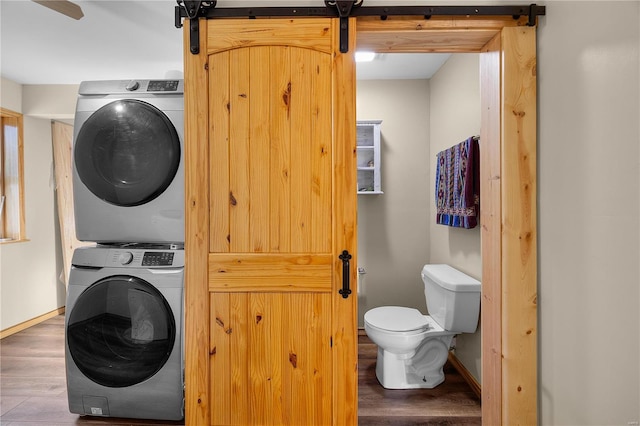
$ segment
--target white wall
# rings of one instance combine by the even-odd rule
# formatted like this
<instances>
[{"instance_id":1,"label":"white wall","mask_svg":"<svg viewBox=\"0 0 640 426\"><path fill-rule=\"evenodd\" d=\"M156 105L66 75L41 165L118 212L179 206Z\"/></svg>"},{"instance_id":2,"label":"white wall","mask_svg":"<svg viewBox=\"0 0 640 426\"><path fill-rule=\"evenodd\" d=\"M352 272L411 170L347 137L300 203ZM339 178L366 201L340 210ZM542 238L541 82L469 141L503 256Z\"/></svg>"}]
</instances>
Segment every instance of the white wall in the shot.
<instances>
[{"instance_id":1,"label":"white wall","mask_svg":"<svg viewBox=\"0 0 640 426\"><path fill-rule=\"evenodd\" d=\"M30 116L49 119L68 120L73 120L74 116L79 85L23 85L23 113Z\"/></svg>"},{"instance_id":2,"label":"white wall","mask_svg":"<svg viewBox=\"0 0 640 426\"><path fill-rule=\"evenodd\" d=\"M19 84L11 80L4 78L0 78L0 106L7 109L11 110L15 112L22 113L22 85Z\"/></svg>"},{"instance_id":3,"label":"white wall","mask_svg":"<svg viewBox=\"0 0 640 426\"><path fill-rule=\"evenodd\" d=\"M382 120L381 130L382 138L381 148L382 188L384 195L358 195L358 266L366 268L366 274L360 282L359 307L359 326L363 326L364 313L375 306L394 305L413 307L425 313L426 309L423 285L420 274L423 266L429 260L429 198L432 191L428 190L430 165L429 158L429 95L428 80L364 80L357 83L357 118L361 120Z\"/></svg>"},{"instance_id":4,"label":"white wall","mask_svg":"<svg viewBox=\"0 0 640 426\"><path fill-rule=\"evenodd\" d=\"M480 105L479 54L453 54L430 80L430 151L429 158L434 164L437 153L467 139L468 137L480 134L481 115ZM480 226L470 229L455 228L436 224L436 215L435 196L432 189L430 200L430 261L434 263L447 263L477 279L481 279L482 271L482 260L480 250ZM430 174L430 189L435 188L435 165Z\"/></svg>"},{"instance_id":5,"label":"white wall","mask_svg":"<svg viewBox=\"0 0 640 426\"><path fill-rule=\"evenodd\" d=\"M479 54L453 54L430 80L430 151L429 158L434 165L437 153L467 139L471 136L480 135L481 116L479 66ZM455 228L436 224L436 210L434 190L435 186L435 165L430 173L430 208L429 225L430 263L443 263L448 264L479 280L482 280L482 264L480 230L480 225L472 229ZM476 379L481 383L481 334L479 325L476 333L457 335L455 355Z\"/></svg>"},{"instance_id":6,"label":"white wall","mask_svg":"<svg viewBox=\"0 0 640 426\"><path fill-rule=\"evenodd\" d=\"M0 331L56 310L65 305L65 288L60 278L62 271L62 261L53 172L53 159L51 135L51 117L73 117L75 105L69 105L68 98L77 94L77 86L23 86L3 78L1 82L0 98L1 106L24 114L24 166L26 241L0 245Z\"/></svg>"},{"instance_id":7,"label":"white wall","mask_svg":"<svg viewBox=\"0 0 640 426\"><path fill-rule=\"evenodd\" d=\"M614 2L610 1L562 2L551 1L546 3L547 15L541 19L538 34L539 142L538 160L539 186L539 371L540 423L546 425L625 425L640 421L640 226L640 128L639 87L640 1Z\"/></svg>"},{"instance_id":8,"label":"white wall","mask_svg":"<svg viewBox=\"0 0 640 426\"><path fill-rule=\"evenodd\" d=\"M0 326L2 330L52 311L64 305L64 286L58 279L58 248L56 236L57 226L56 222L52 170L51 124L49 120L24 116L24 167L26 236L28 241L0 245L0 255L2 267L0 274L1 307Z\"/></svg>"}]
</instances>

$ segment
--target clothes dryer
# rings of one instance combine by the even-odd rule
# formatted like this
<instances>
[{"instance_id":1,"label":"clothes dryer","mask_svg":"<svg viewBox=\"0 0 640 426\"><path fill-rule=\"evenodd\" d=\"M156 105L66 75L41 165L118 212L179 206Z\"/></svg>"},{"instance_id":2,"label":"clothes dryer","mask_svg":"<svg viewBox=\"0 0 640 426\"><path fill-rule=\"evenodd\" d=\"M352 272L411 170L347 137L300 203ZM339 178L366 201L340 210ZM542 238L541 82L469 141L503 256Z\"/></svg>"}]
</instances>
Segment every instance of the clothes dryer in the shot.
<instances>
[{"instance_id":1,"label":"clothes dryer","mask_svg":"<svg viewBox=\"0 0 640 426\"><path fill-rule=\"evenodd\" d=\"M76 235L79 240L101 243L184 243L184 163L183 159L184 107L183 80L111 80L82 82L79 88L74 125L73 160L73 183Z\"/></svg>"},{"instance_id":2,"label":"clothes dryer","mask_svg":"<svg viewBox=\"0 0 640 426\"><path fill-rule=\"evenodd\" d=\"M180 420L184 417L183 340L183 304L184 250L157 246L151 247L137 246L103 246L78 248L74 253L69 281L65 319L65 356L68 400L70 412L82 415L149 419Z\"/></svg>"}]
</instances>

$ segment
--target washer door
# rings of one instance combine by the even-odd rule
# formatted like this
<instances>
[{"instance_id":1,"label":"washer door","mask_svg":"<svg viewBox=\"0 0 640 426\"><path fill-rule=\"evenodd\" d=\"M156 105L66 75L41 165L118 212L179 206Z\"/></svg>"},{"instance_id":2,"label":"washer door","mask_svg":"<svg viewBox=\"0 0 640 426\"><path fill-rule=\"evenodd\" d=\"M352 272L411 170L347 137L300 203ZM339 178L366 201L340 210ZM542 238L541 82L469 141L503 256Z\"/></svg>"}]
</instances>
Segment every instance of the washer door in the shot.
<instances>
[{"instance_id":1,"label":"washer door","mask_svg":"<svg viewBox=\"0 0 640 426\"><path fill-rule=\"evenodd\" d=\"M126 387L145 381L156 373L165 365L172 351L176 337L176 327L173 313L167 301L158 290L146 281L132 276L119 275L105 278L93 284L79 296L68 317L67 334L68 349L77 367L86 377L99 384L109 387Z\"/></svg>"},{"instance_id":2,"label":"washer door","mask_svg":"<svg viewBox=\"0 0 640 426\"><path fill-rule=\"evenodd\" d=\"M166 115L154 106L139 100L125 99L112 102L102 107L92 114L83 124L76 138L74 146L74 158L76 170L81 180L94 195L101 199L118 206L128 207L144 204L158 197L171 183L179 166L181 151L179 137L173 125Z\"/></svg>"}]
</instances>

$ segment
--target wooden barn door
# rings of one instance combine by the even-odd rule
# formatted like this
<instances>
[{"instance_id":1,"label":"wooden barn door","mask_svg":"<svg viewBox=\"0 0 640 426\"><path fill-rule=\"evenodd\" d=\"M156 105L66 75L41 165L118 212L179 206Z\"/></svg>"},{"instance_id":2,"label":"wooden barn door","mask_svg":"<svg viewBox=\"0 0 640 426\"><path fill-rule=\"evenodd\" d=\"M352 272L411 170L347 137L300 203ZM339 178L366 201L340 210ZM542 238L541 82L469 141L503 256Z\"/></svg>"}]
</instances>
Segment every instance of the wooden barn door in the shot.
<instances>
[{"instance_id":1,"label":"wooden barn door","mask_svg":"<svg viewBox=\"0 0 640 426\"><path fill-rule=\"evenodd\" d=\"M354 48L346 55L338 51L337 19L212 20L200 22L201 54L185 54L187 186L187 269L186 292L187 333L186 349L187 423L223 425L344 425L357 423L357 296L342 297L343 278L355 285L356 217ZM347 273L339 256L346 249L352 256Z\"/></svg>"}]
</instances>

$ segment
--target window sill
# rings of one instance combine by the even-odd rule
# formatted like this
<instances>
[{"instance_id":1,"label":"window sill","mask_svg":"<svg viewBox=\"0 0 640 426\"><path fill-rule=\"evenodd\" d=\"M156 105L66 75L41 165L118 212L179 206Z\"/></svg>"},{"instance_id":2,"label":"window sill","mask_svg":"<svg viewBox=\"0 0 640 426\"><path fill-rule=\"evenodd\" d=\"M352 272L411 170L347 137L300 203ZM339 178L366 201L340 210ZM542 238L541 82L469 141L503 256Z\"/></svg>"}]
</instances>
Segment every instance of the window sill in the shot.
<instances>
[{"instance_id":1,"label":"window sill","mask_svg":"<svg viewBox=\"0 0 640 426\"><path fill-rule=\"evenodd\" d=\"M0 245L10 244L17 243L26 242L30 241L29 239L25 238L18 239L4 238L0 238Z\"/></svg>"}]
</instances>

